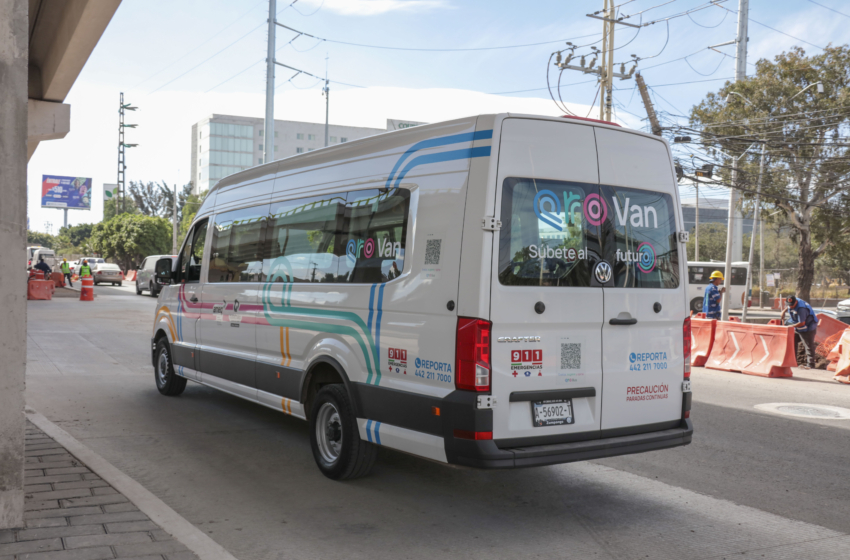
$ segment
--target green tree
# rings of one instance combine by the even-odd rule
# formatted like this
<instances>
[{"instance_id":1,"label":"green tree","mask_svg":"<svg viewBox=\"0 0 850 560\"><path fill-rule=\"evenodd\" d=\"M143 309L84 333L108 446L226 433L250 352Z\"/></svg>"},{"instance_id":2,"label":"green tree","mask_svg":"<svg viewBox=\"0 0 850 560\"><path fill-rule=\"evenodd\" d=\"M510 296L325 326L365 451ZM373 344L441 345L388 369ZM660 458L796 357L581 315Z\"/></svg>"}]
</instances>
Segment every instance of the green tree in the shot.
<instances>
[{"instance_id":1,"label":"green tree","mask_svg":"<svg viewBox=\"0 0 850 560\"><path fill-rule=\"evenodd\" d=\"M53 235L36 231L27 230L27 244L30 245L42 246L48 248L54 249L56 245L56 239Z\"/></svg>"},{"instance_id":2,"label":"green tree","mask_svg":"<svg viewBox=\"0 0 850 560\"><path fill-rule=\"evenodd\" d=\"M727 235L727 228L725 224L721 223L709 222L711 223L700 223L699 228L699 240L700 244L699 259L701 261L721 260L725 262L726 239ZM695 245L696 241L695 228L692 228L687 246L688 258L691 262L695 260Z\"/></svg>"},{"instance_id":3,"label":"green tree","mask_svg":"<svg viewBox=\"0 0 850 560\"><path fill-rule=\"evenodd\" d=\"M141 261L148 255L166 253L170 251L171 243L171 223L163 218L126 213L95 225L93 229L91 238L94 251L115 260L126 270L136 268Z\"/></svg>"},{"instance_id":4,"label":"green tree","mask_svg":"<svg viewBox=\"0 0 850 560\"><path fill-rule=\"evenodd\" d=\"M107 221L113 218L120 213L122 206L122 202L119 198L115 198L104 201L104 214L103 221ZM132 198L127 198L123 206L127 213L134 214L140 213L135 202Z\"/></svg>"},{"instance_id":5,"label":"green tree","mask_svg":"<svg viewBox=\"0 0 850 560\"><path fill-rule=\"evenodd\" d=\"M186 199L184 206L185 207L180 220L180 226L178 232L178 250L182 245L184 240L193 222L198 211L209 192L207 189L198 195L190 194Z\"/></svg>"},{"instance_id":6,"label":"green tree","mask_svg":"<svg viewBox=\"0 0 850 560\"><path fill-rule=\"evenodd\" d=\"M817 259L841 236L850 232L850 207L846 193L850 171L850 145L842 139L850 125L850 113L846 110L850 97L850 47L827 47L822 54L806 57L804 49L796 48L776 56L773 62L763 59L757 62L755 75L735 83L728 82L716 93L709 93L703 101L691 110L691 125L700 128L702 145L709 150L718 148L735 157L743 155L735 187L741 190L745 199L751 201L757 186L759 149L747 150L755 143L765 142L766 158L762 199L767 206L783 212L797 242L797 294L804 299L809 299ZM720 175L726 184L731 184L730 166L720 168ZM821 95L813 85L821 81L826 91Z\"/></svg>"}]
</instances>

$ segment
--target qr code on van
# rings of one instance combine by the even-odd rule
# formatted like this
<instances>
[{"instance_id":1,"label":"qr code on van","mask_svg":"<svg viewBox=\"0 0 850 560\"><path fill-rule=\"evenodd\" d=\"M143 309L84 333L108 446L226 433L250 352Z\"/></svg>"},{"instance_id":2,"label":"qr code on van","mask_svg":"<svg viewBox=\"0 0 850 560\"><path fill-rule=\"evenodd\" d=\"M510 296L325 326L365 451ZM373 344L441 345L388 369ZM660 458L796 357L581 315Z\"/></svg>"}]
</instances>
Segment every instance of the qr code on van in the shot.
<instances>
[{"instance_id":1,"label":"qr code on van","mask_svg":"<svg viewBox=\"0 0 850 560\"><path fill-rule=\"evenodd\" d=\"M441 238L436 240L427 240L426 243L425 260L424 265L440 265Z\"/></svg>"},{"instance_id":2,"label":"qr code on van","mask_svg":"<svg viewBox=\"0 0 850 560\"><path fill-rule=\"evenodd\" d=\"M581 343L561 343L561 369L581 369Z\"/></svg>"}]
</instances>

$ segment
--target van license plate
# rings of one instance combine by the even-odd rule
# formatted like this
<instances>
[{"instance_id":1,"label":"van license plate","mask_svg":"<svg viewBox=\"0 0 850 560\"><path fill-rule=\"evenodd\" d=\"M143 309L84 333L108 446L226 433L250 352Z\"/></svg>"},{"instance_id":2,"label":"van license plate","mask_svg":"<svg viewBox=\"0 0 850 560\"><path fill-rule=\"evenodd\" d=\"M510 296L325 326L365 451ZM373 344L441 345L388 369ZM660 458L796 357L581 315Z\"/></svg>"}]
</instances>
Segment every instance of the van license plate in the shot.
<instances>
[{"instance_id":1,"label":"van license plate","mask_svg":"<svg viewBox=\"0 0 850 560\"><path fill-rule=\"evenodd\" d=\"M538 401L532 402L532 418L534 427L541 427L568 424L573 424L574 420L572 406L572 399L567 399L563 400L556 400Z\"/></svg>"}]
</instances>

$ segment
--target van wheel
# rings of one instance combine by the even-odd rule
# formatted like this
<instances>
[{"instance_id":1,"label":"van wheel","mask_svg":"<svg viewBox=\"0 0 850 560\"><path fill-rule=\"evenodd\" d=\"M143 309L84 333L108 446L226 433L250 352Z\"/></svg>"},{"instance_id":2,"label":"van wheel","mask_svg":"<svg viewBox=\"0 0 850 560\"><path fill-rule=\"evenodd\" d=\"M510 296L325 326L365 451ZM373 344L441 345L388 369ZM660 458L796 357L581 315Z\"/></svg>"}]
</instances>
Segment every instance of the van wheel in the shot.
<instances>
[{"instance_id":1,"label":"van wheel","mask_svg":"<svg viewBox=\"0 0 850 560\"><path fill-rule=\"evenodd\" d=\"M350 399L343 384L330 384L322 388L318 393L311 407L310 422L310 438L313 454L320 471L327 477L334 480L345 480L365 476L370 470L376 459L377 447L361 439Z\"/></svg>"},{"instance_id":2,"label":"van wheel","mask_svg":"<svg viewBox=\"0 0 850 560\"><path fill-rule=\"evenodd\" d=\"M703 304L703 298L694 298L690 303L691 312L698 313L702 312Z\"/></svg>"},{"instance_id":3,"label":"van wheel","mask_svg":"<svg viewBox=\"0 0 850 560\"><path fill-rule=\"evenodd\" d=\"M186 386L187 382L185 378L177 376L174 370L169 345L166 338L164 337L157 342L156 350L155 371L155 377L157 388L161 394L168 396L178 396L183 392Z\"/></svg>"},{"instance_id":4,"label":"van wheel","mask_svg":"<svg viewBox=\"0 0 850 560\"><path fill-rule=\"evenodd\" d=\"M155 291L151 282L149 285L149 295L152 297L157 297L158 294Z\"/></svg>"},{"instance_id":5,"label":"van wheel","mask_svg":"<svg viewBox=\"0 0 850 560\"><path fill-rule=\"evenodd\" d=\"M141 295L142 293L142 291L140 287L138 282L135 283L136 295Z\"/></svg>"}]
</instances>

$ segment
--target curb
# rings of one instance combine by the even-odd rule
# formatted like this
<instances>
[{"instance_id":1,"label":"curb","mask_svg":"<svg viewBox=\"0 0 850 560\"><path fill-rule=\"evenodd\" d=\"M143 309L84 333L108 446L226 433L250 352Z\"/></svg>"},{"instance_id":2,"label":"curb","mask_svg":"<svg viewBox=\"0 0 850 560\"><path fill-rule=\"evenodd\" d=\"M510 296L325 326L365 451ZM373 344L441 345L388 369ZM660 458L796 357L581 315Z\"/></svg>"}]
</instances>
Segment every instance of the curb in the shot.
<instances>
[{"instance_id":1,"label":"curb","mask_svg":"<svg viewBox=\"0 0 850 560\"><path fill-rule=\"evenodd\" d=\"M133 503L154 522L203 560L237 560L234 556L137 482L122 472L61 428L27 405L25 411L28 420L64 447L104 480Z\"/></svg>"}]
</instances>

